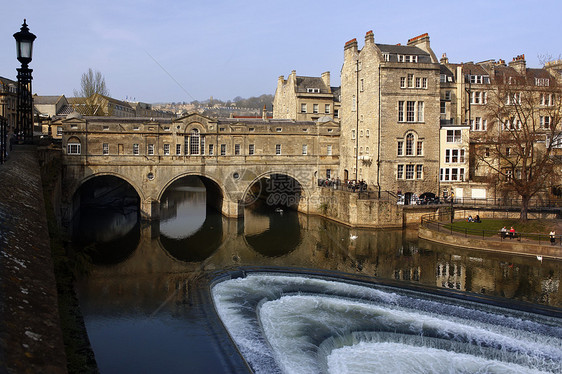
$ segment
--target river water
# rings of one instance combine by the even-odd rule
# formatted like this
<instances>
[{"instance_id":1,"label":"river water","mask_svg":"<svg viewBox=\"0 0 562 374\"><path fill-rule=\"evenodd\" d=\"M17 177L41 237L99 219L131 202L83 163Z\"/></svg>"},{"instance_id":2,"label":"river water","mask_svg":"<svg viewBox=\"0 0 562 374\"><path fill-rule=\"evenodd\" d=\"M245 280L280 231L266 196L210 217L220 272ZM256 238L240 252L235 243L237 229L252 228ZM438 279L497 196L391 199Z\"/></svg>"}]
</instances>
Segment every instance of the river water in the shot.
<instances>
[{"instance_id":1,"label":"river water","mask_svg":"<svg viewBox=\"0 0 562 374\"><path fill-rule=\"evenodd\" d=\"M173 186L162 199L162 221L152 224L140 224L136 209L85 208L75 223L73 243L87 263L87 274L76 285L86 327L101 373L245 373L316 373L439 372L464 373L562 372L561 262L467 250L419 240L415 230L356 230L324 219L286 210L281 212L255 205L245 210L245 220L227 219L207 209L204 185L192 182Z\"/></svg>"}]
</instances>

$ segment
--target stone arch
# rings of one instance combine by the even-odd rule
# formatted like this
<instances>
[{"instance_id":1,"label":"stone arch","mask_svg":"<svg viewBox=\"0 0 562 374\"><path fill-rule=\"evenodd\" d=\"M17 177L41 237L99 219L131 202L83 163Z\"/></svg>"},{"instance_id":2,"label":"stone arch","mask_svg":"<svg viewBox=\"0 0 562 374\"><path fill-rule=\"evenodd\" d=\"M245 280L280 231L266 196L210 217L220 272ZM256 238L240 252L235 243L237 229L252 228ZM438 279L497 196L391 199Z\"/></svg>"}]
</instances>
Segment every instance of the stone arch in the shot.
<instances>
[{"instance_id":1,"label":"stone arch","mask_svg":"<svg viewBox=\"0 0 562 374\"><path fill-rule=\"evenodd\" d=\"M121 174L110 172L99 172L87 176L82 179L72 187L72 189L68 191L70 198L74 198L77 191L87 182L97 177L106 176L111 176L116 177L123 180L133 187L139 197L142 202L146 197L142 189L139 188L132 180L125 176Z\"/></svg>"},{"instance_id":2,"label":"stone arch","mask_svg":"<svg viewBox=\"0 0 562 374\"><path fill-rule=\"evenodd\" d=\"M175 182L185 177L190 176L194 176L199 177L207 190L207 198L209 195L217 197L209 204L209 199L206 203L217 209L221 213L225 214L224 203L228 198L228 196L225 190L223 185L219 183L215 177L204 173L192 172L187 172L176 175L163 185L159 192L158 191L157 201L161 201L164 194L169 187Z\"/></svg>"},{"instance_id":3,"label":"stone arch","mask_svg":"<svg viewBox=\"0 0 562 374\"><path fill-rule=\"evenodd\" d=\"M295 201L283 201L283 199L276 201L273 198L272 205L284 205L296 207L300 211L307 211L306 202L311 193L309 190L308 184L304 183L294 172L283 170L270 170L268 171L257 174L246 186L243 192L241 199L242 204L246 205L250 205L257 200L258 195L256 195L252 192L252 188L258 183L260 183L263 179L273 175L283 175L291 178L298 183L298 191L291 191L297 193L298 197ZM260 193L264 191L260 191Z\"/></svg>"}]
</instances>

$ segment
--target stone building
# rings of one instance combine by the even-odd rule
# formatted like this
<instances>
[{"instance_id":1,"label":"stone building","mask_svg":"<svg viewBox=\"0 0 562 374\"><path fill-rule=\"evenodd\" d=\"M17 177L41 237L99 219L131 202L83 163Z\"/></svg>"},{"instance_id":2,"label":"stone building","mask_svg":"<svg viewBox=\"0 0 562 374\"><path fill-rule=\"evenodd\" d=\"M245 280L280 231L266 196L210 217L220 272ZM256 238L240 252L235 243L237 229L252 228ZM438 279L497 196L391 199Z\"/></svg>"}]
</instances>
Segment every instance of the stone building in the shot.
<instances>
[{"instance_id":1,"label":"stone building","mask_svg":"<svg viewBox=\"0 0 562 374\"><path fill-rule=\"evenodd\" d=\"M17 82L0 76L0 103L1 109L0 115L5 118L8 122L8 128L15 128L17 108Z\"/></svg>"},{"instance_id":2,"label":"stone building","mask_svg":"<svg viewBox=\"0 0 562 374\"><path fill-rule=\"evenodd\" d=\"M279 77L273 105L273 118L288 119L299 121L315 121L323 117L329 117L335 121L339 121L340 99L340 87L330 87L330 73L326 72L322 73L321 77L315 77L297 76L295 71L293 70L286 80L281 76Z\"/></svg>"},{"instance_id":3,"label":"stone building","mask_svg":"<svg viewBox=\"0 0 562 374\"><path fill-rule=\"evenodd\" d=\"M344 61L341 73L341 152L340 175L343 179L363 180L376 190L405 194L407 199L426 193L437 194L439 173L440 84L439 79L440 65L430 47L429 36L424 34L409 40L406 46L374 43L374 34L370 31L366 34L364 47L359 50L356 38L347 42L344 48Z\"/></svg>"}]
</instances>

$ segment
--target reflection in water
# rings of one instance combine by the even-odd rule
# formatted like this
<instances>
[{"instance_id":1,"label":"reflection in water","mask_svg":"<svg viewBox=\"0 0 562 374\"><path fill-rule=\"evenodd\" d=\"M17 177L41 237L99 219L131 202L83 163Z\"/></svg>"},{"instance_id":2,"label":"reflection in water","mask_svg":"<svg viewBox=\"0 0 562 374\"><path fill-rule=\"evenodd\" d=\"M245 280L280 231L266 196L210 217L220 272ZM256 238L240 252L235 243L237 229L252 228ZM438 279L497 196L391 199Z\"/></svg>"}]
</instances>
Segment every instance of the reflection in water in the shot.
<instances>
[{"instance_id":1,"label":"reflection in water","mask_svg":"<svg viewBox=\"0 0 562 374\"><path fill-rule=\"evenodd\" d=\"M82 207L73 221L72 240L74 246L79 250L85 250L94 263L105 264L117 263L124 260L137 248L140 238L140 224L138 218L138 208L134 207L117 208L110 206L94 207L96 206Z\"/></svg>"},{"instance_id":2,"label":"reflection in water","mask_svg":"<svg viewBox=\"0 0 562 374\"><path fill-rule=\"evenodd\" d=\"M561 274L560 262L546 259L541 263L534 258L461 249L418 240L416 231L354 229L317 217L288 212L246 211L245 220L231 220L202 210L200 191L180 190L180 195L170 192L164 222L142 226L138 240L138 224L122 238L137 247L112 266L97 266L77 285L82 311L98 363L103 373L124 372L123 368L183 373L188 365L206 372L244 372L244 367L215 313L215 309L208 291L210 274L219 274L241 268L306 268L318 275L343 273L407 288L426 289L438 294L443 290L474 296L508 298L518 307L517 301L534 303L531 308L558 316L562 305L562 292L559 286ZM314 327L320 314L339 312L330 315L335 321L361 327L373 310L379 320L396 319L398 314L402 315L400 332L392 330L391 350L397 355L425 355L419 342L402 339L407 329L429 322L418 331L442 333L429 325L437 318L429 310L413 312L363 301L363 296L348 294L343 304L349 305L353 313L339 315L341 300L306 288L302 299L287 299L293 291L280 287L284 291L259 308L260 324L269 325L264 339L259 329L245 331L267 341L277 353L290 332L316 331L302 325L303 319L292 312L303 306L313 309L304 313L315 318L309 321ZM315 347L323 347L321 368L329 367L334 362L344 362L338 355L355 355L363 363L362 352L370 352L372 343L381 348L381 340L371 334L355 335L344 329L340 335L318 329L312 337ZM460 341L452 343L430 334L415 339L426 341L435 339L431 349L446 350L435 355L456 360L461 356L449 357L447 352L470 352L474 344ZM259 305L265 286L258 292L251 286L239 294L223 293L221 298L237 297ZM452 311L443 321L453 327L458 323L462 330L482 331L491 325L484 321L478 328L460 319L451 322ZM492 339L489 348L484 341L477 349L484 351L479 357L485 360L495 356L497 340ZM271 320L295 320L279 331ZM116 218L96 219L95 224L114 222L116 227L123 227ZM397 359L377 363L376 367L388 368L393 363L404 362ZM245 314L257 318L256 309L247 308ZM453 336L463 331L451 329L444 335ZM520 347L516 347L505 356L520 354ZM106 227L95 227L103 233L99 238L106 237ZM137 232L137 239L124 239L132 232ZM509 335L508 339L520 340L528 346L527 340ZM545 342L551 339L551 332L544 330ZM479 307L463 305L466 313ZM95 245L102 249L109 248L99 240ZM176 231L182 224L188 234ZM395 293L383 297L395 301ZM127 346L125 352L115 353ZM320 297L316 301L306 297ZM414 339L409 331L407 339Z\"/></svg>"},{"instance_id":3,"label":"reflection in water","mask_svg":"<svg viewBox=\"0 0 562 374\"><path fill-rule=\"evenodd\" d=\"M255 251L267 257L277 257L285 255L293 251L301 242L301 230L297 212L292 210L280 210L272 212L266 209L254 210L246 209L245 214L245 238L249 246Z\"/></svg>"},{"instance_id":4,"label":"reflection in water","mask_svg":"<svg viewBox=\"0 0 562 374\"><path fill-rule=\"evenodd\" d=\"M160 223L160 242L165 250L176 259L187 262L200 262L212 255L222 243L223 237L221 215L217 212L207 211L206 198L206 190L202 182L196 177L185 177L175 183L167 190L162 199L162 219Z\"/></svg>"}]
</instances>

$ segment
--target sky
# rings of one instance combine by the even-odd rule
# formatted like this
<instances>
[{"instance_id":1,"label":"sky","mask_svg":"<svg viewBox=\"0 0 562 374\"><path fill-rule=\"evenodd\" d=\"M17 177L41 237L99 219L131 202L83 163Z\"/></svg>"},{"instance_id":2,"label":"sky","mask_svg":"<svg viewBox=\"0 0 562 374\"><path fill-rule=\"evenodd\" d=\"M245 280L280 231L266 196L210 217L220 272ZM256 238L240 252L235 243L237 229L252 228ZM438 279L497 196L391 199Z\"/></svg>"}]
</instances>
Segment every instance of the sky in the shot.
<instances>
[{"instance_id":1,"label":"sky","mask_svg":"<svg viewBox=\"0 0 562 374\"><path fill-rule=\"evenodd\" d=\"M527 0L419 1L403 0L399 1L265 0L212 0L206 1L154 0L5 0L2 8L2 21L0 25L0 76L15 80L19 63L16 58L13 34L19 30L25 17L30 29L37 37L30 66L33 70L33 92L42 95L65 95L71 98L75 89L79 89L81 75L90 68L103 74L112 97L150 103L203 101L211 97L225 101L240 96L244 98L275 93L278 76L288 76L294 69L300 76L320 76L322 72L330 71L332 87L339 85L344 43L356 37L361 49L366 31L373 30L376 44L406 44L409 38L428 32L432 48L439 59L444 52L453 63L493 59L511 61L516 55L525 54L528 67L541 67L539 56L544 55L560 58L562 51L561 26L558 20L562 10L562 0L544 0L537 2Z\"/></svg>"}]
</instances>

